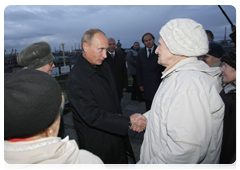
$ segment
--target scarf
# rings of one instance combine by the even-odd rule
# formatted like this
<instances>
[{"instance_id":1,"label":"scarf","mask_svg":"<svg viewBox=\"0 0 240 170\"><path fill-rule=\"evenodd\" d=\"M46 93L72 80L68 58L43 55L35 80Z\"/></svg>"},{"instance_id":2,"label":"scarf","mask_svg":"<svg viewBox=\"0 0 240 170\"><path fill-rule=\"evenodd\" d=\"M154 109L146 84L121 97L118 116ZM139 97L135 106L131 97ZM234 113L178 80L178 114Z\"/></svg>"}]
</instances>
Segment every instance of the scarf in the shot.
<instances>
[{"instance_id":1,"label":"scarf","mask_svg":"<svg viewBox=\"0 0 240 170\"><path fill-rule=\"evenodd\" d=\"M232 93L238 93L238 80L235 81L227 84L223 83L223 87L225 94Z\"/></svg>"}]
</instances>

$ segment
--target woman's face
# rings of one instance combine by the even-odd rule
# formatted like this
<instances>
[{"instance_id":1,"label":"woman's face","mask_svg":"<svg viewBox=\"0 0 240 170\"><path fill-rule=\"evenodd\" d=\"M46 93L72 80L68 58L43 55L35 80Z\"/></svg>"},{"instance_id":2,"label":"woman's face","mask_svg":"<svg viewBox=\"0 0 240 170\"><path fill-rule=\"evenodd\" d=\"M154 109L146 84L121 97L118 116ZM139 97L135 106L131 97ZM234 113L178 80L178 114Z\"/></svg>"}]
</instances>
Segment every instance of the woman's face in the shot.
<instances>
[{"instance_id":1,"label":"woman's face","mask_svg":"<svg viewBox=\"0 0 240 170\"><path fill-rule=\"evenodd\" d=\"M52 72L52 68L55 67L54 63L52 62L54 61L50 62L50 63L45 65L41 67L36 69L37 70L38 70L48 73L50 76Z\"/></svg>"},{"instance_id":2,"label":"woman's face","mask_svg":"<svg viewBox=\"0 0 240 170\"><path fill-rule=\"evenodd\" d=\"M158 41L159 45L155 51L155 52L158 56L158 64L162 65L166 67L170 65L171 63L175 61L175 55L171 53L165 43L161 37L160 37Z\"/></svg>"},{"instance_id":3,"label":"woman's face","mask_svg":"<svg viewBox=\"0 0 240 170\"><path fill-rule=\"evenodd\" d=\"M236 81L236 70L232 67L226 63L224 62L223 61L223 65L221 69L223 80L224 83L228 83Z\"/></svg>"}]
</instances>

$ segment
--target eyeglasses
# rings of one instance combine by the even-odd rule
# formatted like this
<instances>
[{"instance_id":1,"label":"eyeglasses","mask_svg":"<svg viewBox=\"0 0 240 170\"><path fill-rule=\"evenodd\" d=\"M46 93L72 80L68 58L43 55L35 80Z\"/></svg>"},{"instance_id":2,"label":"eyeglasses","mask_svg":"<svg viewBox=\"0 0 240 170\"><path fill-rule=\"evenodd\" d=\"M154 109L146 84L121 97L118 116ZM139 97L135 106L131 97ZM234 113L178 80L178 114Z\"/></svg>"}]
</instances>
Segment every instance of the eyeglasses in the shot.
<instances>
[{"instance_id":1,"label":"eyeglasses","mask_svg":"<svg viewBox=\"0 0 240 170\"><path fill-rule=\"evenodd\" d=\"M51 66L55 63L52 61L48 64Z\"/></svg>"}]
</instances>

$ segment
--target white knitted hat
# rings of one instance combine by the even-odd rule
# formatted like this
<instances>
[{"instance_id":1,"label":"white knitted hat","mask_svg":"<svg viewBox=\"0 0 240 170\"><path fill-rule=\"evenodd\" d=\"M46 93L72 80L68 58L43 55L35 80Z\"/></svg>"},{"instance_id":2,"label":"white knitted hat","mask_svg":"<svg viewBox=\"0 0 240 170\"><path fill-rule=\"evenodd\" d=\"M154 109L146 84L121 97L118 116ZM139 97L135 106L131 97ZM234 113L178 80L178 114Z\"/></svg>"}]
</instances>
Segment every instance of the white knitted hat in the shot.
<instances>
[{"instance_id":1,"label":"white knitted hat","mask_svg":"<svg viewBox=\"0 0 240 170\"><path fill-rule=\"evenodd\" d=\"M195 57L207 54L209 46L207 36L205 30L204 30L202 25L190 19L174 19L172 20L171 20L166 24L162 27L159 33L171 53L178 55L183 55L189 57Z\"/></svg>"}]
</instances>

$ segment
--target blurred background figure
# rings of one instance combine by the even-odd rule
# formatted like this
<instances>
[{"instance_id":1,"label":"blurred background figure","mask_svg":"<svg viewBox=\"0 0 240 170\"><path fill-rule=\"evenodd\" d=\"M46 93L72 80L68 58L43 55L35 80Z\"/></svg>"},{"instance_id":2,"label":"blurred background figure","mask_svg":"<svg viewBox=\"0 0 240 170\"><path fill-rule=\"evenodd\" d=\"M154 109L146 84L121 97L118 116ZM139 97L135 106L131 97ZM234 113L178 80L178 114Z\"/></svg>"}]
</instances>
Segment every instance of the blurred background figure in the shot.
<instances>
[{"instance_id":1,"label":"blurred background figure","mask_svg":"<svg viewBox=\"0 0 240 170\"><path fill-rule=\"evenodd\" d=\"M208 30L205 30L205 31L207 35L209 43L210 42L214 40L214 33L213 35L212 31Z\"/></svg>"},{"instance_id":2,"label":"blurred background figure","mask_svg":"<svg viewBox=\"0 0 240 170\"><path fill-rule=\"evenodd\" d=\"M225 54L226 51L225 50L221 44L214 42L209 42L209 50L207 54L202 58L203 61L211 67L220 67L222 62L221 63L221 58L223 54Z\"/></svg>"},{"instance_id":3,"label":"blurred background figure","mask_svg":"<svg viewBox=\"0 0 240 170\"><path fill-rule=\"evenodd\" d=\"M127 91L128 83L128 79L126 65L126 61L124 55L116 50L115 47L116 47L116 43L114 38L108 38L108 42L107 57L104 61L104 62L108 63L111 69L115 79L117 91L118 93L119 101L120 103L122 96L123 98L123 92L125 92Z\"/></svg>"},{"instance_id":4,"label":"blurred background figure","mask_svg":"<svg viewBox=\"0 0 240 170\"><path fill-rule=\"evenodd\" d=\"M220 68L222 65L221 58L226 51L225 50L222 45L213 41L209 42L209 50L207 54L202 56L201 59L210 67L214 69L215 69L216 73L218 77L219 87L220 87L219 92L222 90L222 71L221 73Z\"/></svg>"},{"instance_id":5,"label":"blurred background figure","mask_svg":"<svg viewBox=\"0 0 240 170\"><path fill-rule=\"evenodd\" d=\"M130 49L130 50L127 55L128 72L132 77L133 79L131 94L131 100L138 100L139 102L143 101L142 93L137 85L136 71L136 67L137 61L136 62L137 55L140 49L140 45L139 42L135 42L133 46Z\"/></svg>"},{"instance_id":6,"label":"blurred background figure","mask_svg":"<svg viewBox=\"0 0 240 170\"><path fill-rule=\"evenodd\" d=\"M4 158L7 163L12 164L84 164L103 163L98 157L85 150L79 150L75 140L71 140L67 137L62 140L58 136L57 138L61 116L64 108L64 98L61 94L61 88L57 81L49 75L41 71L30 69L24 69L5 75L4 80Z\"/></svg>"},{"instance_id":7,"label":"blurred background figure","mask_svg":"<svg viewBox=\"0 0 240 170\"><path fill-rule=\"evenodd\" d=\"M165 67L157 63L158 59L158 55L154 53L157 47L155 43L155 37L150 33L145 33L142 37L142 42L144 43L145 47L138 52L137 59L137 67L136 71L137 81L138 86L143 93L143 97L145 102L146 110L147 111L151 109L152 101L155 94L162 80L161 77Z\"/></svg>"}]
</instances>

